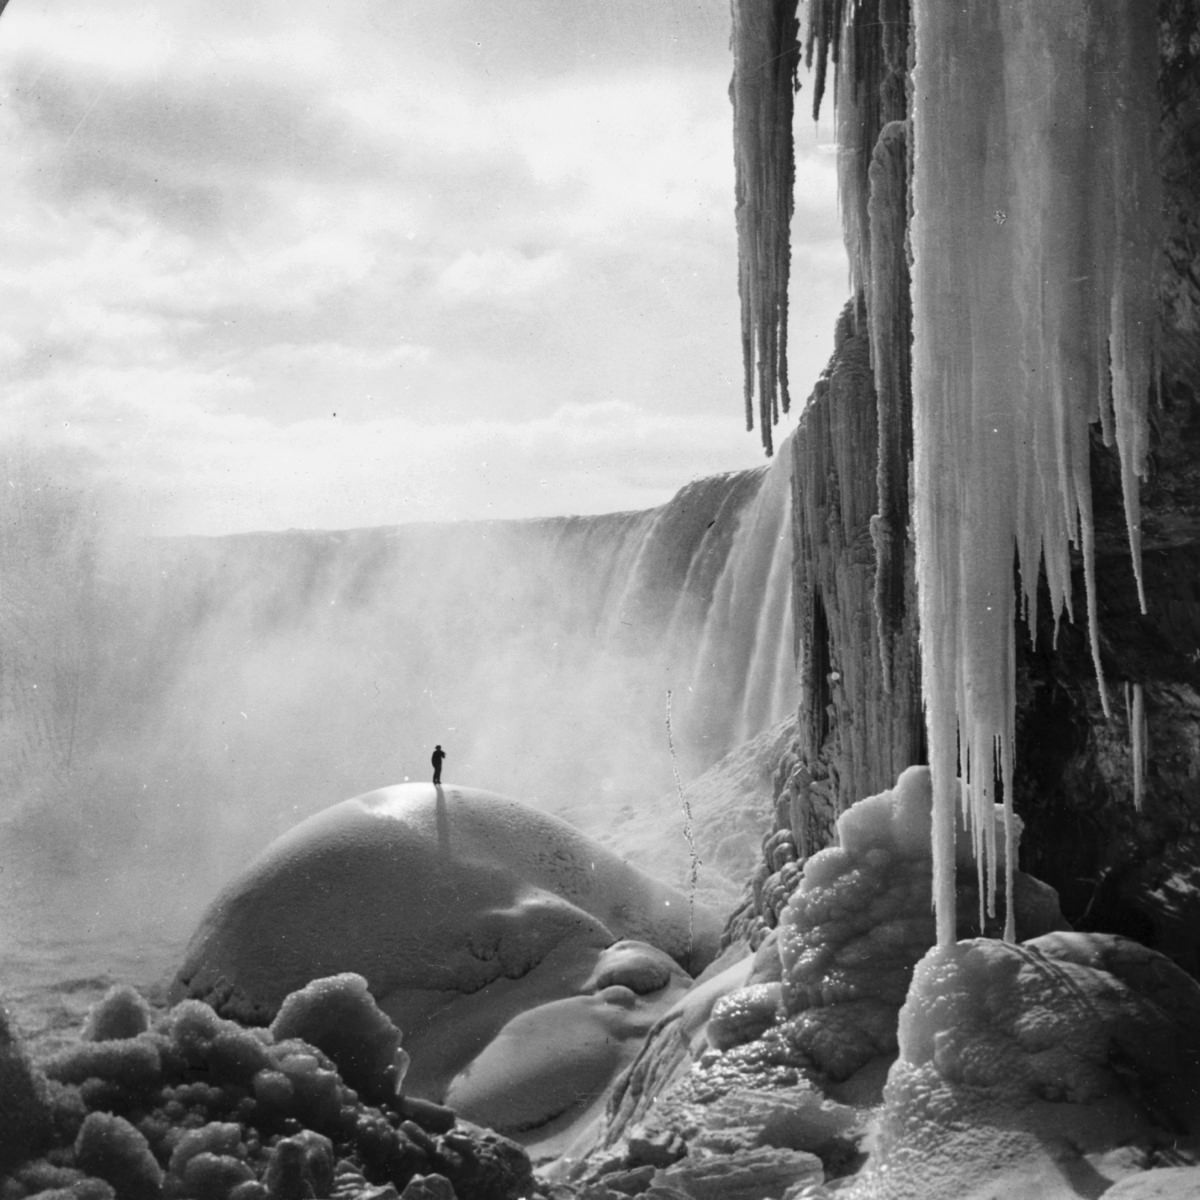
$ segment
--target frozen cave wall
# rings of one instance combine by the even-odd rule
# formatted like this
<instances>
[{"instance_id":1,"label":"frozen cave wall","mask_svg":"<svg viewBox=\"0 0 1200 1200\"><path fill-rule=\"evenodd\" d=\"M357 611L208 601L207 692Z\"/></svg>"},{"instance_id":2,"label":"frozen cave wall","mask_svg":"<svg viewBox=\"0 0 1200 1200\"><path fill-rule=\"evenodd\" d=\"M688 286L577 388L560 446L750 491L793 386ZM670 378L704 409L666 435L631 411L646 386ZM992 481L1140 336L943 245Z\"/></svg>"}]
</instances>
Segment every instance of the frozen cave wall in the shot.
<instances>
[{"instance_id":1,"label":"frozen cave wall","mask_svg":"<svg viewBox=\"0 0 1200 1200\"><path fill-rule=\"evenodd\" d=\"M1091 449L1099 652L1112 715L1104 715L1083 614L1083 564L1078 554L1071 559L1077 621L1054 628L1043 575L1036 638L1018 630L1014 803L1025 828L1021 866L1059 889L1065 914L1077 927L1125 933L1170 954L1193 974L1200 972L1200 596L1200 173L1200 15L1183 0L1163 0L1159 7L1160 169L1163 207L1159 304L1159 376L1150 401L1148 473L1141 486L1143 570L1148 612L1141 614L1130 554L1118 456L1094 428ZM776 826L754 891L758 927L773 926L803 857L829 842L836 815L861 796L889 787L905 763L924 761L913 548L908 503L912 448L911 326L906 235L910 216L905 75L909 62L909 6L901 0L813 0L808 9L806 54L817 69L814 106L831 75L837 108L843 217L855 296L839 322L834 357L811 397L792 442L797 644L801 651L802 700L798 733L777 771ZM775 253L787 254L786 237L775 236Z\"/></svg>"}]
</instances>

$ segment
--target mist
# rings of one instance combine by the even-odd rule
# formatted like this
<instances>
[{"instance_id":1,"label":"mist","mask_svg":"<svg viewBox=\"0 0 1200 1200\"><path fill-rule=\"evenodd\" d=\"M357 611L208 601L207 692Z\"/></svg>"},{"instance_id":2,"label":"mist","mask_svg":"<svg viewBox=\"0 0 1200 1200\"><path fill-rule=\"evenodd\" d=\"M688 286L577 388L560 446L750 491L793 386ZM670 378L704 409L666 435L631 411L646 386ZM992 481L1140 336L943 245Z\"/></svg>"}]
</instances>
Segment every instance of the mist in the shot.
<instances>
[{"instance_id":1,"label":"mist","mask_svg":"<svg viewBox=\"0 0 1200 1200\"><path fill-rule=\"evenodd\" d=\"M768 467L694 481L659 509L602 516L154 539L129 535L130 516L105 503L83 467L22 447L7 454L9 498L3 529L3 896L9 931L20 938L123 928L181 935L224 882L278 834L318 809L379 786L428 777L431 747L444 745L447 781L495 790L565 817L586 830L603 830L622 807L669 802L676 771L684 783L794 707L791 666L776 651L791 638L787 452Z\"/></svg>"}]
</instances>

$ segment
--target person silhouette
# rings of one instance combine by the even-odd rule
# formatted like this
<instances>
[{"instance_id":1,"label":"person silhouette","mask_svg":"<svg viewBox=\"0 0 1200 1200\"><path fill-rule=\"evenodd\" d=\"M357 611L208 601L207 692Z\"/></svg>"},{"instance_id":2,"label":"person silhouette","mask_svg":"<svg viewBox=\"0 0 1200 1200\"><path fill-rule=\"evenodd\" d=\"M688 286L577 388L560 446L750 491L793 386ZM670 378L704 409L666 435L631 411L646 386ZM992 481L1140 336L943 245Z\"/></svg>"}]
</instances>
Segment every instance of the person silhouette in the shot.
<instances>
[{"instance_id":1,"label":"person silhouette","mask_svg":"<svg viewBox=\"0 0 1200 1200\"><path fill-rule=\"evenodd\" d=\"M435 786L441 785L441 774L442 762L446 756L440 744L435 746L431 759L433 770L433 777L432 781Z\"/></svg>"}]
</instances>

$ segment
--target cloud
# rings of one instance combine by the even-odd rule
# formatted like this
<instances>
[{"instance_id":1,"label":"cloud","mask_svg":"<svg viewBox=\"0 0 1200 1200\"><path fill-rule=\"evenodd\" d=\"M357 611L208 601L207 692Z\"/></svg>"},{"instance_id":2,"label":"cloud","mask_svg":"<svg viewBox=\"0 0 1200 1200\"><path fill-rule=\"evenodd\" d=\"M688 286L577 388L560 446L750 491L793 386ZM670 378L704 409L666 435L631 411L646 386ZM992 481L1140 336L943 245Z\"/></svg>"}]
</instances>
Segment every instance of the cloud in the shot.
<instances>
[{"instance_id":1,"label":"cloud","mask_svg":"<svg viewBox=\"0 0 1200 1200\"><path fill-rule=\"evenodd\" d=\"M443 295L452 299L473 300L484 298L492 300L515 300L540 291L549 283L563 276L566 259L564 253L522 254L507 248L491 248L481 251L467 250L452 261L438 276L436 287Z\"/></svg>"},{"instance_id":2,"label":"cloud","mask_svg":"<svg viewBox=\"0 0 1200 1200\"><path fill-rule=\"evenodd\" d=\"M554 504L598 509L656 503L697 472L757 461L757 441L741 433L727 8L723 1L515 0L500 12L453 0L353 0L336 7L314 0L148 6L140 0L41 0L7 11L0 47L0 136L11 149L0 295L7 316L0 351L16 385L5 415L54 444L86 449L127 490L161 499L159 528L216 529L554 511ZM847 279L832 202L834 158L801 140L794 245L793 379L799 392L824 364Z\"/></svg>"}]
</instances>

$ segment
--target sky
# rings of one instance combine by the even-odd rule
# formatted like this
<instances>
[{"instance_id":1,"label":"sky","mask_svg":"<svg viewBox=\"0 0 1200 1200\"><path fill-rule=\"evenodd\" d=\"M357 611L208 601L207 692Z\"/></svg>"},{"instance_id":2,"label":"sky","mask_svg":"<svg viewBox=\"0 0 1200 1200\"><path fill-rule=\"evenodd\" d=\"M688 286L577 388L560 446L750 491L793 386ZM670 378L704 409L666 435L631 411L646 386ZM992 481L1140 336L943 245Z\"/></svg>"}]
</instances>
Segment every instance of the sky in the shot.
<instances>
[{"instance_id":1,"label":"sky","mask_svg":"<svg viewBox=\"0 0 1200 1200\"><path fill-rule=\"evenodd\" d=\"M141 533L205 533L614 511L659 505L692 478L761 463L758 435L744 432L737 302L728 0L338 0L11 0L0 19L0 136L6 168L0 263L0 394L4 434L49 456L81 484L113 497ZM831 352L833 323L849 285L836 215L835 156L806 115L799 118L791 332L793 389L801 403Z\"/></svg>"}]
</instances>

